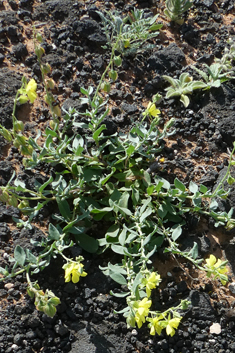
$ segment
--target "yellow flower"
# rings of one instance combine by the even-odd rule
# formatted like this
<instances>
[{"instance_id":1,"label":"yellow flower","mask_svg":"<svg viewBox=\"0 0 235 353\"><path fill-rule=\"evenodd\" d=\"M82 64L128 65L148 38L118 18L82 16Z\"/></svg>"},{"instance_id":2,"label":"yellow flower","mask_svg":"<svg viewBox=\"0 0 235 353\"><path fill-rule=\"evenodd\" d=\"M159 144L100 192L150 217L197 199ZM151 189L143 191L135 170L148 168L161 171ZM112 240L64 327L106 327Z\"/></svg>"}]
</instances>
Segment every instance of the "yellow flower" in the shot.
<instances>
[{"instance_id":1,"label":"yellow flower","mask_svg":"<svg viewBox=\"0 0 235 353\"><path fill-rule=\"evenodd\" d=\"M23 87L21 87L18 91L21 95L19 96L18 101L22 104L26 103L29 99L32 104L37 97L36 89L37 91L37 84L35 80L33 79L30 80L27 85L25 77L23 77Z\"/></svg>"},{"instance_id":2,"label":"yellow flower","mask_svg":"<svg viewBox=\"0 0 235 353\"><path fill-rule=\"evenodd\" d=\"M171 319L167 318L169 319L166 327L166 331L167 335L170 335L172 337L175 333L175 329L177 329L181 320L181 318L175 318Z\"/></svg>"},{"instance_id":3,"label":"yellow flower","mask_svg":"<svg viewBox=\"0 0 235 353\"><path fill-rule=\"evenodd\" d=\"M209 259L206 259L206 262L209 267L212 267L216 262L216 257L214 255L210 255Z\"/></svg>"},{"instance_id":4,"label":"yellow flower","mask_svg":"<svg viewBox=\"0 0 235 353\"><path fill-rule=\"evenodd\" d=\"M33 103L36 98L37 98L37 94L36 92L37 88L37 84L35 80L33 79L31 79L28 83L26 87L26 93L31 103Z\"/></svg>"},{"instance_id":5,"label":"yellow flower","mask_svg":"<svg viewBox=\"0 0 235 353\"><path fill-rule=\"evenodd\" d=\"M143 111L143 115L145 118L148 114L149 115L152 117L156 117L160 114L160 110L156 108L156 105L154 103L150 102L149 103L146 110L145 111L144 113Z\"/></svg>"},{"instance_id":6,"label":"yellow flower","mask_svg":"<svg viewBox=\"0 0 235 353\"><path fill-rule=\"evenodd\" d=\"M226 262L222 262L221 259L218 259L218 261L214 255L210 255L209 259L206 259L206 262L208 266L210 271L216 270L220 273L223 274L227 272L227 269L225 265Z\"/></svg>"},{"instance_id":7,"label":"yellow flower","mask_svg":"<svg viewBox=\"0 0 235 353\"><path fill-rule=\"evenodd\" d=\"M161 324L162 323L161 321L163 318L163 316L161 315L158 316L153 318L147 318L147 321L149 321L148 327L150 328L150 335L155 335L157 333L159 336L161 333L163 328Z\"/></svg>"},{"instance_id":8,"label":"yellow flower","mask_svg":"<svg viewBox=\"0 0 235 353\"><path fill-rule=\"evenodd\" d=\"M143 278L142 281L142 282L145 286L146 287L146 291L147 297L150 297L151 293L151 290L155 288L160 283L161 279L159 274L156 274L156 272L152 272L147 278Z\"/></svg>"},{"instance_id":9,"label":"yellow flower","mask_svg":"<svg viewBox=\"0 0 235 353\"><path fill-rule=\"evenodd\" d=\"M207 272L207 276L210 277L212 273L215 277L215 278L219 277L222 284L225 285L228 279L229 278L225 275L223 275L227 272L226 263L227 263L226 261L222 262L219 258L218 261L214 255L210 255L209 259L206 259L207 266L206 268Z\"/></svg>"},{"instance_id":10,"label":"yellow flower","mask_svg":"<svg viewBox=\"0 0 235 353\"><path fill-rule=\"evenodd\" d=\"M77 283L81 277L79 276L84 277L88 274L83 270L84 265L78 262L71 262L67 263L62 267L65 271L65 282L70 282L71 278L73 283Z\"/></svg>"},{"instance_id":11,"label":"yellow flower","mask_svg":"<svg viewBox=\"0 0 235 353\"><path fill-rule=\"evenodd\" d=\"M148 316L150 305L151 307L152 301L145 297L145 298L140 301L136 301L133 303L133 307L135 310L135 320L137 324L138 328L140 328L141 327L143 323L145 323L146 316Z\"/></svg>"}]
</instances>

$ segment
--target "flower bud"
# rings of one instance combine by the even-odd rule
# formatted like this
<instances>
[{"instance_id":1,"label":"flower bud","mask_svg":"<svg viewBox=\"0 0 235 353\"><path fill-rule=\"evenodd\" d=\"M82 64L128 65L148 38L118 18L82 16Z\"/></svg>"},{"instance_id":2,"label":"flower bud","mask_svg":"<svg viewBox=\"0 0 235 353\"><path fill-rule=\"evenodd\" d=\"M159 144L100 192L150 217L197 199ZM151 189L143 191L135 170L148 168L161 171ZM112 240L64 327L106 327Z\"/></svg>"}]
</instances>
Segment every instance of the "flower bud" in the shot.
<instances>
[{"instance_id":1,"label":"flower bud","mask_svg":"<svg viewBox=\"0 0 235 353\"><path fill-rule=\"evenodd\" d=\"M59 106L57 105L52 107L52 111L56 116L61 117L61 110Z\"/></svg>"},{"instance_id":2,"label":"flower bud","mask_svg":"<svg viewBox=\"0 0 235 353\"><path fill-rule=\"evenodd\" d=\"M111 72L110 70L108 74L110 78L114 81L116 81L116 80L118 76L118 75L117 71L113 70L111 70Z\"/></svg>"},{"instance_id":3,"label":"flower bud","mask_svg":"<svg viewBox=\"0 0 235 353\"><path fill-rule=\"evenodd\" d=\"M20 202L18 206L19 209L23 209L29 207L29 204L27 200L24 200L20 201Z\"/></svg>"},{"instance_id":4,"label":"flower bud","mask_svg":"<svg viewBox=\"0 0 235 353\"><path fill-rule=\"evenodd\" d=\"M115 56L114 59L114 64L119 67L120 66L122 65L122 60L120 56Z\"/></svg>"},{"instance_id":5,"label":"flower bud","mask_svg":"<svg viewBox=\"0 0 235 353\"><path fill-rule=\"evenodd\" d=\"M43 42L43 38L41 34L39 33L37 33L36 36L37 41L41 43Z\"/></svg>"},{"instance_id":6,"label":"flower bud","mask_svg":"<svg viewBox=\"0 0 235 353\"><path fill-rule=\"evenodd\" d=\"M11 142L12 140L12 136L11 134L6 128L2 127L0 129L0 133L7 141Z\"/></svg>"},{"instance_id":7,"label":"flower bud","mask_svg":"<svg viewBox=\"0 0 235 353\"><path fill-rule=\"evenodd\" d=\"M52 129L53 131L56 126L56 122L54 120L50 120L49 124L51 129Z\"/></svg>"},{"instance_id":8,"label":"flower bud","mask_svg":"<svg viewBox=\"0 0 235 353\"><path fill-rule=\"evenodd\" d=\"M38 59L42 59L41 58L45 52L44 48L40 46L38 46L37 48L36 46L35 52L38 58Z\"/></svg>"},{"instance_id":9,"label":"flower bud","mask_svg":"<svg viewBox=\"0 0 235 353\"><path fill-rule=\"evenodd\" d=\"M109 82L106 81L102 83L101 88L104 92L109 93L111 89L111 86Z\"/></svg>"},{"instance_id":10,"label":"flower bud","mask_svg":"<svg viewBox=\"0 0 235 353\"><path fill-rule=\"evenodd\" d=\"M7 191L5 190L2 192L0 188L0 201L6 203L8 202L9 195Z\"/></svg>"},{"instance_id":11,"label":"flower bud","mask_svg":"<svg viewBox=\"0 0 235 353\"><path fill-rule=\"evenodd\" d=\"M18 206L18 202L17 198L13 195L11 195L8 199L8 203L10 206L17 207Z\"/></svg>"},{"instance_id":12,"label":"flower bud","mask_svg":"<svg viewBox=\"0 0 235 353\"><path fill-rule=\"evenodd\" d=\"M13 125L13 130L16 132L23 132L24 130L24 125L22 121L18 121L18 120L14 122Z\"/></svg>"},{"instance_id":13,"label":"flower bud","mask_svg":"<svg viewBox=\"0 0 235 353\"><path fill-rule=\"evenodd\" d=\"M26 146L27 144L27 138L25 136L21 135L17 135L15 139L19 144L19 146Z\"/></svg>"},{"instance_id":14,"label":"flower bud","mask_svg":"<svg viewBox=\"0 0 235 353\"><path fill-rule=\"evenodd\" d=\"M27 95L20 95L22 96L18 97L18 100L20 104L24 104L28 102L28 100L29 100Z\"/></svg>"},{"instance_id":15,"label":"flower bud","mask_svg":"<svg viewBox=\"0 0 235 353\"><path fill-rule=\"evenodd\" d=\"M51 67L47 62L45 65L44 63L41 67L42 73L46 75L47 74L51 72Z\"/></svg>"},{"instance_id":16,"label":"flower bud","mask_svg":"<svg viewBox=\"0 0 235 353\"><path fill-rule=\"evenodd\" d=\"M130 41L131 40L127 39L125 41L124 39L123 45L124 43L124 48L129 48L130 46Z\"/></svg>"},{"instance_id":17,"label":"flower bud","mask_svg":"<svg viewBox=\"0 0 235 353\"><path fill-rule=\"evenodd\" d=\"M46 87L49 89L54 89L55 85L55 81L54 80L50 78L51 79L47 79L46 82Z\"/></svg>"}]
</instances>

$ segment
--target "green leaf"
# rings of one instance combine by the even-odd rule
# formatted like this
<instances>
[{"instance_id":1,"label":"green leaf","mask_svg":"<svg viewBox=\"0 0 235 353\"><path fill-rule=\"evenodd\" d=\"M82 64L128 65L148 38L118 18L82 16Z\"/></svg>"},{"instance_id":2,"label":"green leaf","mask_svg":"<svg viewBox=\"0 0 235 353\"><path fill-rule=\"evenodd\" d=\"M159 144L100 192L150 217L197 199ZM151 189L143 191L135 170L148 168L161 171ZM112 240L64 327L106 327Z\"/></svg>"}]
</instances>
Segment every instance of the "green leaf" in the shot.
<instances>
[{"instance_id":1,"label":"green leaf","mask_svg":"<svg viewBox=\"0 0 235 353\"><path fill-rule=\"evenodd\" d=\"M46 136L50 136L49 135L53 137L58 137L57 133L49 128L47 126L45 132Z\"/></svg>"},{"instance_id":2,"label":"green leaf","mask_svg":"<svg viewBox=\"0 0 235 353\"><path fill-rule=\"evenodd\" d=\"M93 134L93 136L92 136L95 141L97 141L99 136L100 135L102 131L106 129L106 125L104 124L102 124Z\"/></svg>"},{"instance_id":3,"label":"green leaf","mask_svg":"<svg viewBox=\"0 0 235 353\"><path fill-rule=\"evenodd\" d=\"M72 148L75 150L79 149L77 148L79 147L83 147L84 145L84 140L80 134L77 134L74 139L72 144Z\"/></svg>"},{"instance_id":4,"label":"green leaf","mask_svg":"<svg viewBox=\"0 0 235 353\"><path fill-rule=\"evenodd\" d=\"M110 174L109 174L104 178L101 180L101 184L102 186L109 180L111 176L115 173L116 169L115 167L112 167L111 171L112 170Z\"/></svg>"},{"instance_id":5,"label":"green leaf","mask_svg":"<svg viewBox=\"0 0 235 353\"><path fill-rule=\"evenodd\" d=\"M110 277L117 283L121 285L127 285L127 282L125 278L122 274L118 273L110 273Z\"/></svg>"},{"instance_id":6,"label":"green leaf","mask_svg":"<svg viewBox=\"0 0 235 353\"><path fill-rule=\"evenodd\" d=\"M133 293L135 293L139 284L141 283L141 280L143 277L141 272L137 272L139 273L137 274L132 285L132 289Z\"/></svg>"},{"instance_id":7,"label":"green leaf","mask_svg":"<svg viewBox=\"0 0 235 353\"><path fill-rule=\"evenodd\" d=\"M83 233L84 234L75 234L74 237L76 241L81 247L82 248L86 251L90 253L93 253L97 252L99 245L98 240L88 235Z\"/></svg>"},{"instance_id":8,"label":"green leaf","mask_svg":"<svg viewBox=\"0 0 235 353\"><path fill-rule=\"evenodd\" d=\"M161 204L158 209L157 212L160 218L161 216L162 220L167 214L168 212L167 208L165 204Z\"/></svg>"},{"instance_id":9,"label":"green leaf","mask_svg":"<svg viewBox=\"0 0 235 353\"><path fill-rule=\"evenodd\" d=\"M145 212L141 214L140 221L141 224L148 216L152 214L152 210L149 206L145 211Z\"/></svg>"},{"instance_id":10,"label":"green leaf","mask_svg":"<svg viewBox=\"0 0 235 353\"><path fill-rule=\"evenodd\" d=\"M150 187L149 185L147 189L147 193L150 197L151 196L155 188L154 185L150 185Z\"/></svg>"},{"instance_id":11,"label":"green leaf","mask_svg":"<svg viewBox=\"0 0 235 353\"><path fill-rule=\"evenodd\" d=\"M179 238L182 233L182 229L181 226L179 226L173 230L172 235L172 239L175 241Z\"/></svg>"},{"instance_id":12,"label":"green leaf","mask_svg":"<svg viewBox=\"0 0 235 353\"><path fill-rule=\"evenodd\" d=\"M120 273L124 275L128 274L127 273L127 271L122 267L118 265L114 265L109 262L108 265L108 269L112 271L110 272Z\"/></svg>"},{"instance_id":13,"label":"green leaf","mask_svg":"<svg viewBox=\"0 0 235 353\"><path fill-rule=\"evenodd\" d=\"M2 275L7 276L9 273L6 266L5 270L4 268L0 266L0 272Z\"/></svg>"},{"instance_id":14,"label":"green leaf","mask_svg":"<svg viewBox=\"0 0 235 353\"><path fill-rule=\"evenodd\" d=\"M152 237L152 233L149 234L145 237L143 242L143 246L147 245L150 241Z\"/></svg>"},{"instance_id":15,"label":"green leaf","mask_svg":"<svg viewBox=\"0 0 235 353\"><path fill-rule=\"evenodd\" d=\"M198 185L192 181L190 181L189 188L189 189L194 195L198 190Z\"/></svg>"},{"instance_id":16,"label":"green leaf","mask_svg":"<svg viewBox=\"0 0 235 353\"><path fill-rule=\"evenodd\" d=\"M112 243L111 248L114 252L118 254L125 255L125 251L126 249L122 246L114 244L113 245Z\"/></svg>"},{"instance_id":17,"label":"green leaf","mask_svg":"<svg viewBox=\"0 0 235 353\"><path fill-rule=\"evenodd\" d=\"M190 101L187 95L183 94L181 94L181 96L180 100L184 105L185 107L189 107L188 106L190 102Z\"/></svg>"},{"instance_id":18,"label":"green leaf","mask_svg":"<svg viewBox=\"0 0 235 353\"><path fill-rule=\"evenodd\" d=\"M227 177L227 182L230 186L231 185L235 182L235 178L233 177L229 174L228 179Z\"/></svg>"},{"instance_id":19,"label":"green leaf","mask_svg":"<svg viewBox=\"0 0 235 353\"><path fill-rule=\"evenodd\" d=\"M80 92L87 96L88 98L89 94L88 90L87 90L82 87L80 88Z\"/></svg>"},{"instance_id":20,"label":"green leaf","mask_svg":"<svg viewBox=\"0 0 235 353\"><path fill-rule=\"evenodd\" d=\"M204 194L208 191L208 188L206 186L202 185L200 185L199 191Z\"/></svg>"},{"instance_id":21,"label":"green leaf","mask_svg":"<svg viewBox=\"0 0 235 353\"><path fill-rule=\"evenodd\" d=\"M216 80L210 85L213 87L219 88L221 86L221 82L219 78L218 80Z\"/></svg>"},{"instance_id":22,"label":"green leaf","mask_svg":"<svg viewBox=\"0 0 235 353\"><path fill-rule=\"evenodd\" d=\"M33 253L28 249L26 249L26 257L29 263L36 264L37 262L37 257L33 255Z\"/></svg>"},{"instance_id":23,"label":"green leaf","mask_svg":"<svg viewBox=\"0 0 235 353\"><path fill-rule=\"evenodd\" d=\"M120 234L118 239L120 244L123 246L125 245L126 237L127 230L125 229L124 228Z\"/></svg>"},{"instance_id":24,"label":"green leaf","mask_svg":"<svg viewBox=\"0 0 235 353\"><path fill-rule=\"evenodd\" d=\"M131 145L126 149L126 153L129 158L135 150L135 147L132 145Z\"/></svg>"},{"instance_id":25,"label":"green leaf","mask_svg":"<svg viewBox=\"0 0 235 353\"><path fill-rule=\"evenodd\" d=\"M107 236L112 238L116 238L118 235L120 228L120 226L116 224L114 225L112 225L107 231L105 237L107 237Z\"/></svg>"},{"instance_id":26,"label":"green leaf","mask_svg":"<svg viewBox=\"0 0 235 353\"><path fill-rule=\"evenodd\" d=\"M140 196L139 189L134 186L130 186L132 187L132 201L135 207L139 202L140 200Z\"/></svg>"},{"instance_id":27,"label":"green leaf","mask_svg":"<svg viewBox=\"0 0 235 353\"><path fill-rule=\"evenodd\" d=\"M190 255L195 261L198 256L198 245L195 241L193 247L190 251L189 253L189 257Z\"/></svg>"},{"instance_id":28,"label":"green leaf","mask_svg":"<svg viewBox=\"0 0 235 353\"><path fill-rule=\"evenodd\" d=\"M65 200L60 199L62 198L56 197L56 199L58 206L60 212L63 217L67 220L69 220L71 216L71 213L70 208L68 202L64 199Z\"/></svg>"},{"instance_id":29,"label":"green leaf","mask_svg":"<svg viewBox=\"0 0 235 353\"><path fill-rule=\"evenodd\" d=\"M157 183L156 190L156 191L160 191L161 188L163 188L167 190L169 190L171 187L170 183L165 179L161 177L157 176L154 178L156 185Z\"/></svg>"},{"instance_id":30,"label":"green leaf","mask_svg":"<svg viewBox=\"0 0 235 353\"><path fill-rule=\"evenodd\" d=\"M113 207L105 207L102 209L95 209L91 210L91 214L93 214L93 218L96 220L100 220L108 213L112 211L113 211Z\"/></svg>"},{"instance_id":31,"label":"green leaf","mask_svg":"<svg viewBox=\"0 0 235 353\"><path fill-rule=\"evenodd\" d=\"M117 204L116 206L120 212L120 213L124 214L128 216L131 216L132 214L132 212L128 209L123 207L119 207Z\"/></svg>"},{"instance_id":32,"label":"green leaf","mask_svg":"<svg viewBox=\"0 0 235 353\"><path fill-rule=\"evenodd\" d=\"M178 80L175 79L170 76L164 75L161 77L166 80L175 88L177 87Z\"/></svg>"},{"instance_id":33,"label":"green leaf","mask_svg":"<svg viewBox=\"0 0 235 353\"><path fill-rule=\"evenodd\" d=\"M210 210L215 211L218 207L218 202L214 199L212 199L209 207Z\"/></svg>"},{"instance_id":34,"label":"green leaf","mask_svg":"<svg viewBox=\"0 0 235 353\"><path fill-rule=\"evenodd\" d=\"M16 261L19 265L24 266L24 265L26 258L26 254L24 250L21 246L17 245L14 251L14 257Z\"/></svg>"},{"instance_id":35,"label":"green leaf","mask_svg":"<svg viewBox=\"0 0 235 353\"><path fill-rule=\"evenodd\" d=\"M122 298L127 296L131 293L130 292L126 292L114 293L111 289L110 294L111 295L112 295L116 297Z\"/></svg>"},{"instance_id":36,"label":"green leaf","mask_svg":"<svg viewBox=\"0 0 235 353\"><path fill-rule=\"evenodd\" d=\"M62 235L54 225L50 223L49 226L48 232L49 230L48 238L46 239L51 240L58 240L60 239Z\"/></svg>"},{"instance_id":37,"label":"green leaf","mask_svg":"<svg viewBox=\"0 0 235 353\"><path fill-rule=\"evenodd\" d=\"M46 304L47 305L43 306L42 310L41 308L37 308L41 311L42 311L48 316L52 318L53 318L56 313L56 309L54 305L52 304L48 304L50 303Z\"/></svg>"},{"instance_id":38,"label":"green leaf","mask_svg":"<svg viewBox=\"0 0 235 353\"><path fill-rule=\"evenodd\" d=\"M176 188L183 192L187 189L186 188L184 184L177 178L174 179L174 184Z\"/></svg>"},{"instance_id":39,"label":"green leaf","mask_svg":"<svg viewBox=\"0 0 235 353\"><path fill-rule=\"evenodd\" d=\"M42 184L38 190L41 194L43 190L53 181L53 177L52 176L43 184Z\"/></svg>"},{"instance_id":40,"label":"green leaf","mask_svg":"<svg viewBox=\"0 0 235 353\"><path fill-rule=\"evenodd\" d=\"M129 192L125 191L124 194L123 192L118 203L118 205L120 208L124 208L127 209L128 207L128 201L130 196Z\"/></svg>"}]
</instances>

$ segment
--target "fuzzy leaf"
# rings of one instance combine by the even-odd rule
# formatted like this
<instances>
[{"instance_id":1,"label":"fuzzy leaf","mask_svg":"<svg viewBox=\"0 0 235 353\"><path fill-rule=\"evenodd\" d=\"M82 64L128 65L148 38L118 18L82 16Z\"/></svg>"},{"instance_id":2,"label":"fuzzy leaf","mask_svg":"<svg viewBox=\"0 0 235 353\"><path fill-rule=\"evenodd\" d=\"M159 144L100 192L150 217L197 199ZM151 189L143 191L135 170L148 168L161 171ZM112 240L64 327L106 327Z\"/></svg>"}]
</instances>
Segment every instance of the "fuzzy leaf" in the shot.
<instances>
[{"instance_id":1,"label":"fuzzy leaf","mask_svg":"<svg viewBox=\"0 0 235 353\"><path fill-rule=\"evenodd\" d=\"M174 179L174 184L176 188L183 192L187 189L186 188L184 184L177 178Z\"/></svg>"},{"instance_id":2,"label":"fuzzy leaf","mask_svg":"<svg viewBox=\"0 0 235 353\"><path fill-rule=\"evenodd\" d=\"M14 257L16 261L19 265L24 266L24 265L26 258L26 254L24 250L21 246L17 245L14 251Z\"/></svg>"},{"instance_id":3,"label":"fuzzy leaf","mask_svg":"<svg viewBox=\"0 0 235 353\"><path fill-rule=\"evenodd\" d=\"M49 240L58 240L60 239L62 234L60 234L60 233L56 227L52 224L50 222L49 227L48 241Z\"/></svg>"},{"instance_id":4,"label":"fuzzy leaf","mask_svg":"<svg viewBox=\"0 0 235 353\"><path fill-rule=\"evenodd\" d=\"M110 277L117 283L121 285L127 285L127 282L125 278L122 274L118 273L110 273Z\"/></svg>"},{"instance_id":5,"label":"fuzzy leaf","mask_svg":"<svg viewBox=\"0 0 235 353\"><path fill-rule=\"evenodd\" d=\"M187 97L189 96L187 96L183 94L182 93L180 100L184 105L185 107L189 107L188 106L190 102L189 98Z\"/></svg>"},{"instance_id":6,"label":"fuzzy leaf","mask_svg":"<svg viewBox=\"0 0 235 353\"><path fill-rule=\"evenodd\" d=\"M182 229L181 226L179 226L173 230L172 235L172 239L175 241L179 238L182 233Z\"/></svg>"}]
</instances>

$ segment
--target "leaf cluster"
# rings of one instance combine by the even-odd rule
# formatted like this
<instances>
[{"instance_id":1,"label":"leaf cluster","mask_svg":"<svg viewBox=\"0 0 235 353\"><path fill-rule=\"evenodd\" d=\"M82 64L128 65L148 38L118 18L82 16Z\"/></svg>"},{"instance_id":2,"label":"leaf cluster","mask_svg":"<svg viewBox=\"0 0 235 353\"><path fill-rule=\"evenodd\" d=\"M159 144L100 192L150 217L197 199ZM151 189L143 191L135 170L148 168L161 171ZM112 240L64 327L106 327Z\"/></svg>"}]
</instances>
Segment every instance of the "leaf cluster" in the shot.
<instances>
[{"instance_id":1,"label":"leaf cluster","mask_svg":"<svg viewBox=\"0 0 235 353\"><path fill-rule=\"evenodd\" d=\"M109 12L105 14L101 12L97 11L100 16L102 21L109 46L115 45L117 51L124 54L128 52L128 49L135 50L139 49L147 40L154 38L159 34L158 30L162 27L162 24L156 24L156 21L159 15L158 14L152 17L146 17L144 11L135 8L127 17L123 18L117 13L113 13Z\"/></svg>"},{"instance_id":2,"label":"leaf cluster","mask_svg":"<svg viewBox=\"0 0 235 353\"><path fill-rule=\"evenodd\" d=\"M166 88L165 90L167 91L166 98L172 98L170 97L180 96L180 100L184 105L186 107L188 106L190 101L188 95L192 94L193 91L197 89L206 88L207 86L203 82L199 81L195 81L190 77L188 73L182 73L179 78L180 79L175 79L170 76L165 75L161 76L171 84L171 86Z\"/></svg>"},{"instance_id":3,"label":"leaf cluster","mask_svg":"<svg viewBox=\"0 0 235 353\"><path fill-rule=\"evenodd\" d=\"M193 0L166 0L165 4L166 8L164 12L164 13L171 21L175 21L180 24L182 24L183 23L182 18L182 14L188 10L193 4Z\"/></svg>"}]
</instances>

